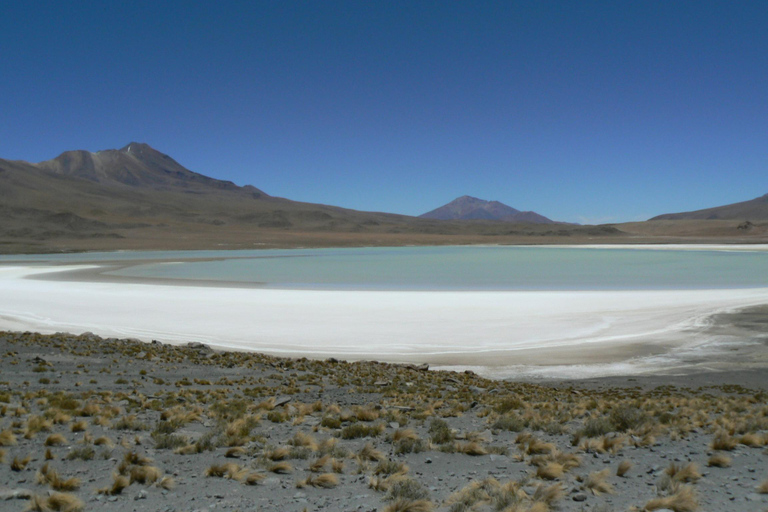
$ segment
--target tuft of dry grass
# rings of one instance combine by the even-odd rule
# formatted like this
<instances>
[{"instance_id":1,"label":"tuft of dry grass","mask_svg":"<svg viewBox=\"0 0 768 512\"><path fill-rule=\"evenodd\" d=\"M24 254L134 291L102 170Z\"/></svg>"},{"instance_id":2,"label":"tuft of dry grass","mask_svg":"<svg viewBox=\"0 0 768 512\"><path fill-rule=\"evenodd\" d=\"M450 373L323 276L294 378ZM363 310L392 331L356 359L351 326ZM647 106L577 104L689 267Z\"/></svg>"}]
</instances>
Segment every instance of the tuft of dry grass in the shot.
<instances>
[{"instance_id":1,"label":"tuft of dry grass","mask_svg":"<svg viewBox=\"0 0 768 512\"><path fill-rule=\"evenodd\" d=\"M105 446L111 449L114 445L114 443L109 437L103 436L100 437L95 439L93 444L97 446Z\"/></svg>"},{"instance_id":2,"label":"tuft of dry grass","mask_svg":"<svg viewBox=\"0 0 768 512\"><path fill-rule=\"evenodd\" d=\"M564 490L560 484L555 484L548 486L541 485L537 487L532 497L533 501L536 502L532 507L527 510L533 511L537 503L545 506L547 508L542 508L539 504L539 508L545 512L554 507L557 501L561 500L564 495Z\"/></svg>"},{"instance_id":3,"label":"tuft of dry grass","mask_svg":"<svg viewBox=\"0 0 768 512\"><path fill-rule=\"evenodd\" d=\"M467 455L474 456L480 456L488 454L488 451L479 443L474 441L470 441L458 447L458 451Z\"/></svg>"},{"instance_id":4,"label":"tuft of dry grass","mask_svg":"<svg viewBox=\"0 0 768 512\"><path fill-rule=\"evenodd\" d=\"M274 449L268 451L264 454L265 458L274 461L280 461L285 459L289 457L290 453L290 449L283 447L278 448Z\"/></svg>"},{"instance_id":5,"label":"tuft of dry grass","mask_svg":"<svg viewBox=\"0 0 768 512\"><path fill-rule=\"evenodd\" d=\"M555 445L551 443L544 442L534 437L531 437L527 444L525 452L530 455L545 454L549 454L555 451Z\"/></svg>"},{"instance_id":6,"label":"tuft of dry grass","mask_svg":"<svg viewBox=\"0 0 768 512\"><path fill-rule=\"evenodd\" d=\"M418 435L416 433L413 429L397 429L393 434L392 438L393 444L405 440L410 440L415 441L419 439Z\"/></svg>"},{"instance_id":7,"label":"tuft of dry grass","mask_svg":"<svg viewBox=\"0 0 768 512\"><path fill-rule=\"evenodd\" d=\"M278 474L285 474L290 473L293 469L290 463L286 462L287 461L283 461L272 465L268 467L268 471Z\"/></svg>"},{"instance_id":8,"label":"tuft of dry grass","mask_svg":"<svg viewBox=\"0 0 768 512\"><path fill-rule=\"evenodd\" d=\"M695 512L698 508L698 501L694 489L688 485L680 485L674 495L666 497L656 498L646 503L643 510L648 511L653 511L661 509L669 509L675 512Z\"/></svg>"},{"instance_id":9,"label":"tuft of dry grass","mask_svg":"<svg viewBox=\"0 0 768 512\"><path fill-rule=\"evenodd\" d=\"M713 440L710 445L713 450L722 451L731 451L737 446L738 442L733 438L728 433L724 431L719 431L715 436Z\"/></svg>"},{"instance_id":10,"label":"tuft of dry grass","mask_svg":"<svg viewBox=\"0 0 768 512\"><path fill-rule=\"evenodd\" d=\"M433 504L427 500L412 500L405 498L401 498L394 501L384 508L382 512L432 512L434 509Z\"/></svg>"},{"instance_id":11,"label":"tuft of dry grass","mask_svg":"<svg viewBox=\"0 0 768 512\"><path fill-rule=\"evenodd\" d=\"M162 477L162 471L158 468L154 466L135 466L130 469L129 477L131 484L135 482L148 485L156 482Z\"/></svg>"},{"instance_id":12,"label":"tuft of dry grass","mask_svg":"<svg viewBox=\"0 0 768 512\"><path fill-rule=\"evenodd\" d=\"M41 485L48 485L53 489L59 491L73 491L80 488L80 479L76 478L63 479L59 476L57 471L49 466L49 463L46 462L35 475L35 482Z\"/></svg>"},{"instance_id":13,"label":"tuft of dry grass","mask_svg":"<svg viewBox=\"0 0 768 512\"><path fill-rule=\"evenodd\" d=\"M632 462L628 460L623 460L619 465L617 469L616 475L620 477L624 477L629 471L632 467L633 466Z\"/></svg>"},{"instance_id":14,"label":"tuft of dry grass","mask_svg":"<svg viewBox=\"0 0 768 512\"><path fill-rule=\"evenodd\" d=\"M267 477L263 473L251 472L244 478L243 483L247 485L256 485L265 479Z\"/></svg>"},{"instance_id":15,"label":"tuft of dry grass","mask_svg":"<svg viewBox=\"0 0 768 512\"><path fill-rule=\"evenodd\" d=\"M589 473L584 483L584 488L590 490L594 495L598 496L602 494L612 494L614 491L613 486L605 480L609 476L610 470L606 468L603 470Z\"/></svg>"},{"instance_id":16,"label":"tuft of dry grass","mask_svg":"<svg viewBox=\"0 0 768 512\"><path fill-rule=\"evenodd\" d=\"M296 484L299 487L310 486L320 488L330 489L335 487L339 484L338 478L334 473L326 473L316 476L309 475L306 479Z\"/></svg>"},{"instance_id":17,"label":"tuft of dry grass","mask_svg":"<svg viewBox=\"0 0 768 512\"><path fill-rule=\"evenodd\" d=\"M66 438L62 434L56 433L48 436L44 442L45 446L57 446L67 444Z\"/></svg>"},{"instance_id":18,"label":"tuft of dry grass","mask_svg":"<svg viewBox=\"0 0 768 512\"><path fill-rule=\"evenodd\" d=\"M315 460L315 461L310 464L309 469L311 472L318 473L323 471L325 467L331 459L330 455L325 455Z\"/></svg>"},{"instance_id":19,"label":"tuft of dry grass","mask_svg":"<svg viewBox=\"0 0 768 512\"><path fill-rule=\"evenodd\" d=\"M679 466L673 462L664 472L675 482L690 483L696 483L702 476L698 470L696 463L690 463L685 466Z\"/></svg>"},{"instance_id":20,"label":"tuft of dry grass","mask_svg":"<svg viewBox=\"0 0 768 512\"><path fill-rule=\"evenodd\" d=\"M122 493L122 491L130 485L130 481L128 477L116 473L113 476L113 483L111 487L101 488L96 492L100 494L113 495L118 495Z\"/></svg>"},{"instance_id":21,"label":"tuft of dry grass","mask_svg":"<svg viewBox=\"0 0 768 512\"><path fill-rule=\"evenodd\" d=\"M318 451L318 443L314 437L299 430L288 443L293 446L298 447L303 447L308 448L312 451Z\"/></svg>"},{"instance_id":22,"label":"tuft of dry grass","mask_svg":"<svg viewBox=\"0 0 768 512\"><path fill-rule=\"evenodd\" d=\"M761 494L768 494L768 479L764 481L758 486L757 487L757 492Z\"/></svg>"},{"instance_id":23,"label":"tuft of dry grass","mask_svg":"<svg viewBox=\"0 0 768 512\"><path fill-rule=\"evenodd\" d=\"M383 452L375 449L371 443L367 443L357 454L359 460L364 461L381 461L387 459Z\"/></svg>"},{"instance_id":24,"label":"tuft of dry grass","mask_svg":"<svg viewBox=\"0 0 768 512\"><path fill-rule=\"evenodd\" d=\"M762 435L755 433L748 433L743 435L738 439L738 443L746 446L755 448L765 446L765 440Z\"/></svg>"},{"instance_id":25,"label":"tuft of dry grass","mask_svg":"<svg viewBox=\"0 0 768 512\"><path fill-rule=\"evenodd\" d=\"M26 510L38 512L80 512L84 510L85 504L75 495L67 493L53 493L48 496L40 496L36 495L32 497Z\"/></svg>"},{"instance_id":26,"label":"tuft of dry grass","mask_svg":"<svg viewBox=\"0 0 768 512\"><path fill-rule=\"evenodd\" d=\"M0 446L8 447L9 446L13 446L17 444L17 438L10 429L5 429L7 430L0 431Z\"/></svg>"},{"instance_id":27,"label":"tuft of dry grass","mask_svg":"<svg viewBox=\"0 0 768 512\"><path fill-rule=\"evenodd\" d=\"M70 431L74 433L86 431L88 427L88 423L84 420L80 420L70 425Z\"/></svg>"},{"instance_id":28,"label":"tuft of dry grass","mask_svg":"<svg viewBox=\"0 0 768 512\"><path fill-rule=\"evenodd\" d=\"M536 475L539 478L546 480L556 480L562 478L565 472L563 465L556 462L549 462L544 465L537 468Z\"/></svg>"},{"instance_id":29,"label":"tuft of dry grass","mask_svg":"<svg viewBox=\"0 0 768 512\"><path fill-rule=\"evenodd\" d=\"M10 466L12 471L18 472L24 470L32 459L31 455L27 455L26 457L20 459L18 456L14 457L14 458Z\"/></svg>"},{"instance_id":30,"label":"tuft of dry grass","mask_svg":"<svg viewBox=\"0 0 768 512\"><path fill-rule=\"evenodd\" d=\"M716 453L711 456L708 461L708 467L718 467L723 468L730 467L732 463L732 459L728 456L724 454L720 453Z\"/></svg>"},{"instance_id":31,"label":"tuft of dry grass","mask_svg":"<svg viewBox=\"0 0 768 512\"><path fill-rule=\"evenodd\" d=\"M176 483L174 479L169 476L165 476L156 483L157 487L167 490L171 490L175 487Z\"/></svg>"},{"instance_id":32,"label":"tuft of dry grass","mask_svg":"<svg viewBox=\"0 0 768 512\"><path fill-rule=\"evenodd\" d=\"M247 477L249 470L234 463L226 463L218 465L216 464L210 466L204 473L206 477L213 477L226 478L238 481L242 481Z\"/></svg>"},{"instance_id":33,"label":"tuft of dry grass","mask_svg":"<svg viewBox=\"0 0 768 512\"><path fill-rule=\"evenodd\" d=\"M242 447L239 446L235 447L229 448L225 454L225 457L230 458L239 458L243 456L247 453L247 450Z\"/></svg>"}]
</instances>

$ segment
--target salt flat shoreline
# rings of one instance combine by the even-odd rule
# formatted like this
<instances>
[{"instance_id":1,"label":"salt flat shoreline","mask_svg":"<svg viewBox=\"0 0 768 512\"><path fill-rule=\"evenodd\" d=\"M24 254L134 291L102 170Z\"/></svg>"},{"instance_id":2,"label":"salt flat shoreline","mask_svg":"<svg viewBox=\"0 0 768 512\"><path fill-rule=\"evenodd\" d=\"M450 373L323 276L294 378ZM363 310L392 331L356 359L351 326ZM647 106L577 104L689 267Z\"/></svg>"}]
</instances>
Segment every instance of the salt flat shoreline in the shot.
<instances>
[{"instance_id":1,"label":"salt flat shoreline","mask_svg":"<svg viewBox=\"0 0 768 512\"><path fill-rule=\"evenodd\" d=\"M100 335L179 343L197 341L228 350L248 350L288 356L335 357L351 360L370 359L395 362L426 362L441 368L472 371L494 378L558 379L731 370L739 366L768 364L755 344L738 344L741 333L712 329L711 316L768 303L768 289L672 291L544 292L397 292L264 289L257 283L127 278L104 274L105 270L153 261L90 262L83 265L25 265L18 261L0 266L0 287L9 292L0 296L0 328L44 332L94 332ZM742 246L708 246L704 249L740 250ZM750 250L766 250L766 246L748 246Z\"/></svg>"}]
</instances>

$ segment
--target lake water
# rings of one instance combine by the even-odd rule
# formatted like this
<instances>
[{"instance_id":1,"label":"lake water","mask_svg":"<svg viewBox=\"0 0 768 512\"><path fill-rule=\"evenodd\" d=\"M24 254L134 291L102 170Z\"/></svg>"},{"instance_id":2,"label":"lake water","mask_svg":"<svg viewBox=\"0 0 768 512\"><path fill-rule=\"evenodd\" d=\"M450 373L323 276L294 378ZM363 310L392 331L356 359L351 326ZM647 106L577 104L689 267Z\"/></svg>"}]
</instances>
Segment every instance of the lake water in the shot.
<instances>
[{"instance_id":1,"label":"lake water","mask_svg":"<svg viewBox=\"0 0 768 512\"><path fill-rule=\"evenodd\" d=\"M426 290L621 290L716 289L768 287L768 253L754 250L679 250L671 249L475 246L446 247L365 248L232 251L135 252L78 254L32 257L38 261L71 262L138 260L168 260L161 263L151 262L130 267L110 273L130 277L228 281L260 283L269 288L305 289ZM11 261L13 257L1 257L0 262ZM210 261L193 261L197 259L214 259Z\"/></svg>"}]
</instances>

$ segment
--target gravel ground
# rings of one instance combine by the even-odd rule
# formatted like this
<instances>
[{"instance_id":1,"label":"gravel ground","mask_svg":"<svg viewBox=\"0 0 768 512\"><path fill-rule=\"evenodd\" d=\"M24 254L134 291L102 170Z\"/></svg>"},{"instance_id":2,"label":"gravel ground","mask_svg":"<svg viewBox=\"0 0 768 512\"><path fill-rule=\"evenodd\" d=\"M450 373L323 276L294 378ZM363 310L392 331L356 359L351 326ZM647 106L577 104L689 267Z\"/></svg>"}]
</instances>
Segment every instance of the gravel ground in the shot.
<instances>
[{"instance_id":1,"label":"gravel ground","mask_svg":"<svg viewBox=\"0 0 768 512\"><path fill-rule=\"evenodd\" d=\"M753 370L745 381L728 372L675 377L536 383L491 381L470 373L433 372L422 366L279 358L255 354L218 352L198 343L180 347L83 335L0 332L0 510L4 510L239 511L511 510L614 511L653 509L756 512L768 509L768 413L765 370ZM622 462L632 465L622 477L616 474ZM726 467L708 466L715 454Z\"/></svg>"}]
</instances>

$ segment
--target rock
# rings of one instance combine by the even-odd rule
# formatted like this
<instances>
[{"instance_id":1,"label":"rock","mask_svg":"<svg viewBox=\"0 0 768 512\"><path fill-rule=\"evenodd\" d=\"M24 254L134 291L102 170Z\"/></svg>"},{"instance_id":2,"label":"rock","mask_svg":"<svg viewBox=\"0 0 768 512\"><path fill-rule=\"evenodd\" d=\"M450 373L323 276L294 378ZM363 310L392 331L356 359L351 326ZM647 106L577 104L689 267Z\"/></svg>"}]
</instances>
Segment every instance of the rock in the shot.
<instances>
[{"instance_id":1,"label":"rock","mask_svg":"<svg viewBox=\"0 0 768 512\"><path fill-rule=\"evenodd\" d=\"M478 434L478 439L484 442L488 443L492 442L493 438L492 431L489 429L486 430Z\"/></svg>"},{"instance_id":2,"label":"rock","mask_svg":"<svg viewBox=\"0 0 768 512\"><path fill-rule=\"evenodd\" d=\"M13 489L11 490L4 490L0 491L0 500L6 501L13 499L31 499L33 492L27 489Z\"/></svg>"},{"instance_id":3,"label":"rock","mask_svg":"<svg viewBox=\"0 0 768 512\"><path fill-rule=\"evenodd\" d=\"M194 350L204 351L208 352L213 350L211 347L205 344L198 342L189 342L186 346Z\"/></svg>"},{"instance_id":4,"label":"rock","mask_svg":"<svg viewBox=\"0 0 768 512\"><path fill-rule=\"evenodd\" d=\"M572 500L578 502L582 502L586 501L587 497L587 495L583 493L577 493L579 494L575 494L572 498Z\"/></svg>"},{"instance_id":5,"label":"rock","mask_svg":"<svg viewBox=\"0 0 768 512\"><path fill-rule=\"evenodd\" d=\"M285 396L281 397L276 397L274 404L275 407L278 407L284 405L288 403L292 400L292 397L288 396Z\"/></svg>"},{"instance_id":6,"label":"rock","mask_svg":"<svg viewBox=\"0 0 768 512\"><path fill-rule=\"evenodd\" d=\"M390 385L391 383L390 381L382 380L374 382L374 386L380 387L384 387Z\"/></svg>"}]
</instances>

